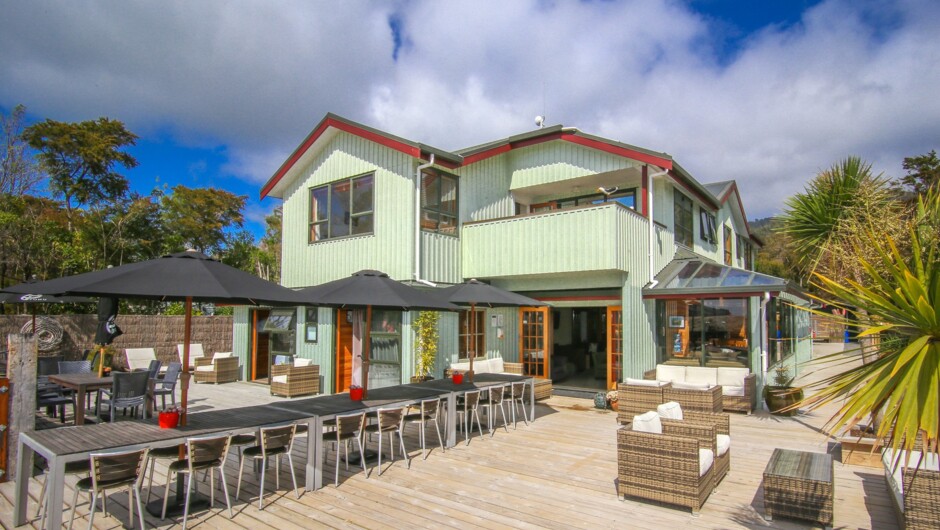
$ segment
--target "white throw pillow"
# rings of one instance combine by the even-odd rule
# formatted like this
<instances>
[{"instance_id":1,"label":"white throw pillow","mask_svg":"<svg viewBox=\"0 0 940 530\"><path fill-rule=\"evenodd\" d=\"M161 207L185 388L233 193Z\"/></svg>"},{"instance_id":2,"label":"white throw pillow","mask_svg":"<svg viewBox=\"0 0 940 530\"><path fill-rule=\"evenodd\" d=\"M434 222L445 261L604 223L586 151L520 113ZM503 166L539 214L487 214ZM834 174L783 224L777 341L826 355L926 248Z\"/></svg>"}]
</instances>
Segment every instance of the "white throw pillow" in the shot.
<instances>
[{"instance_id":1,"label":"white throw pillow","mask_svg":"<svg viewBox=\"0 0 940 530\"><path fill-rule=\"evenodd\" d=\"M661 365L657 365L656 372L656 379L660 381L671 382L685 382L686 366Z\"/></svg>"},{"instance_id":2,"label":"white throw pillow","mask_svg":"<svg viewBox=\"0 0 940 530\"><path fill-rule=\"evenodd\" d=\"M746 368L721 367L717 369L717 384L723 386L743 386L745 378L749 375L750 371Z\"/></svg>"},{"instance_id":3,"label":"white throw pillow","mask_svg":"<svg viewBox=\"0 0 940 530\"><path fill-rule=\"evenodd\" d=\"M723 395L728 396L732 396L741 397L745 396L745 386L732 386L722 385L722 391Z\"/></svg>"},{"instance_id":4,"label":"white throw pillow","mask_svg":"<svg viewBox=\"0 0 940 530\"><path fill-rule=\"evenodd\" d=\"M717 445L717 454L719 457L724 455L730 448L731 444L731 440L730 436L723 434L717 434L716 447Z\"/></svg>"},{"instance_id":5,"label":"white throw pillow","mask_svg":"<svg viewBox=\"0 0 940 530\"><path fill-rule=\"evenodd\" d=\"M315 363L313 359L302 358L294 357L294 367L302 367L311 366Z\"/></svg>"},{"instance_id":6,"label":"white throw pillow","mask_svg":"<svg viewBox=\"0 0 940 530\"><path fill-rule=\"evenodd\" d=\"M714 459L714 454L711 449L699 449L700 463L700 477L705 475L712 466Z\"/></svg>"},{"instance_id":7,"label":"white throw pillow","mask_svg":"<svg viewBox=\"0 0 940 530\"><path fill-rule=\"evenodd\" d=\"M504 363L502 357L497 357L499 358L494 358L489 361L490 367L492 373L504 373Z\"/></svg>"},{"instance_id":8,"label":"white throw pillow","mask_svg":"<svg viewBox=\"0 0 940 530\"><path fill-rule=\"evenodd\" d=\"M654 411L650 411L640 415L634 416L632 425L634 431L656 434L662 434L662 425L659 415Z\"/></svg>"},{"instance_id":9,"label":"white throw pillow","mask_svg":"<svg viewBox=\"0 0 940 530\"><path fill-rule=\"evenodd\" d=\"M479 358L475 358L473 364L473 369L474 373L478 374L491 373L490 364L488 359Z\"/></svg>"},{"instance_id":10,"label":"white throw pillow","mask_svg":"<svg viewBox=\"0 0 940 530\"><path fill-rule=\"evenodd\" d=\"M213 359L224 358L232 357L233 356L233 352L229 351L230 352L216 352L213 357Z\"/></svg>"},{"instance_id":11,"label":"white throw pillow","mask_svg":"<svg viewBox=\"0 0 940 530\"><path fill-rule=\"evenodd\" d=\"M657 406L657 412L660 417L664 419L679 420L683 420L683 415L680 403L673 401L671 401Z\"/></svg>"},{"instance_id":12,"label":"white throw pillow","mask_svg":"<svg viewBox=\"0 0 940 530\"><path fill-rule=\"evenodd\" d=\"M717 371L715 368L697 367L686 367L685 378L684 382L691 383L705 383L713 386L717 384Z\"/></svg>"},{"instance_id":13,"label":"white throw pillow","mask_svg":"<svg viewBox=\"0 0 940 530\"><path fill-rule=\"evenodd\" d=\"M706 383L692 383L676 382L672 384L672 388L676 389L695 390L708 390L715 385L710 385Z\"/></svg>"},{"instance_id":14,"label":"white throw pillow","mask_svg":"<svg viewBox=\"0 0 940 530\"><path fill-rule=\"evenodd\" d=\"M624 381L628 385L640 386L659 387L664 386L669 383L664 381L648 380L628 378Z\"/></svg>"}]
</instances>

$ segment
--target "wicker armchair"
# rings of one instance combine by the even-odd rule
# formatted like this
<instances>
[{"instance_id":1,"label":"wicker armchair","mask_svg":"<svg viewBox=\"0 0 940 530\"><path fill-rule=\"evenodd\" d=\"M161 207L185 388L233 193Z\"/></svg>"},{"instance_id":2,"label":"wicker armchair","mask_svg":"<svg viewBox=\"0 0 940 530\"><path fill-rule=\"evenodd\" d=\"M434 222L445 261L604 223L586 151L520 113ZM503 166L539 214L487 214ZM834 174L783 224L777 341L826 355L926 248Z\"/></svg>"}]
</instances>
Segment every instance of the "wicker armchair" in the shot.
<instances>
[{"instance_id":1,"label":"wicker armchair","mask_svg":"<svg viewBox=\"0 0 940 530\"><path fill-rule=\"evenodd\" d=\"M237 381L238 375L238 358L233 356L231 352L218 352L211 359L204 357L196 359L195 363L194 378L196 383L213 383L217 384Z\"/></svg>"},{"instance_id":2,"label":"wicker armchair","mask_svg":"<svg viewBox=\"0 0 940 530\"><path fill-rule=\"evenodd\" d=\"M320 381L319 366L314 364L304 365L281 364L271 366L270 394L291 397L312 394L318 394L320 390Z\"/></svg>"},{"instance_id":3,"label":"wicker armchair","mask_svg":"<svg viewBox=\"0 0 940 530\"><path fill-rule=\"evenodd\" d=\"M905 454L897 456L893 450L887 448L882 455L885 476L891 499L901 527L909 530L934 529L940 527L940 512L937 508L940 503L940 466L937 455L929 454L924 455L918 451L912 452L906 467L904 462Z\"/></svg>"},{"instance_id":4,"label":"wicker armchair","mask_svg":"<svg viewBox=\"0 0 940 530\"><path fill-rule=\"evenodd\" d=\"M681 410L682 420L666 419L669 417L664 415L664 408L672 405L668 403L657 407L657 411L660 415L663 423L677 421L714 428L716 435L713 440L702 440L705 444L712 445L715 457L714 470L714 483L716 487L730 470L731 462L730 415L723 413L702 412Z\"/></svg>"},{"instance_id":5,"label":"wicker armchair","mask_svg":"<svg viewBox=\"0 0 940 530\"><path fill-rule=\"evenodd\" d=\"M667 383L660 383L656 386L651 385L652 382L641 381L628 378L625 383L618 384L618 423L623 424L629 423L634 416L650 411L656 410L657 406L663 403L663 391L671 385Z\"/></svg>"},{"instance_id":6,"label":"wicker armchair","mask_svg":"<svg viewBox=\"0 0 940 530\"><path fill-rule=\"evenodd\" d=\"M722 387L717 385L706 389L695 389L681 388L680 383L675 383L663 390L663 402L674 401L680 403L683 411L718 412L722 412ZM680 385L679 389L676 385Z\"/></svg>"},{"instance_id":7,"label":"wicker armchair","mask_svg":"<svg viewBox=\"0 0 940 530\"><path fill-rule=\"evenodd\" d=\"M667 421L662 423L662 434L633 431L632 426L620 427L617 432L618 468L618 494L628 497L635 497L689 508L693 514L697 513L714 488L715 464L710 465L704 473L700 472L700 449L710 449L714 446L715 428L677 421ZM703 440L712 440L710 444Z\"/></svg>"},{"instance_id":8,"label":"wicker armchair","mask_svg":"<svg viewBox=\"0 0 940 530\"><path fill-rule=\"evenodd\" d=\"M743 395L729 395L726 390L729 386L722 384L722 407L724 411L729 411L742 412L749 414L755 409L757 400L756 381L756 374L751 373L743 378Z\"/></svg>"}]
</instances>

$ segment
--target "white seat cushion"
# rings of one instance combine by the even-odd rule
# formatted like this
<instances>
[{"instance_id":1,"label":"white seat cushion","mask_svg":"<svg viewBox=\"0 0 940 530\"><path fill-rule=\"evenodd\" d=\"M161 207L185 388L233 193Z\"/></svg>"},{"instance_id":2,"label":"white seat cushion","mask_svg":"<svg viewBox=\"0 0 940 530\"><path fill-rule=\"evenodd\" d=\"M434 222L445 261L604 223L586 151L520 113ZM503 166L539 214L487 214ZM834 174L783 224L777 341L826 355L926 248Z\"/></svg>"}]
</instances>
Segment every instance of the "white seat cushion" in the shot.
<instances>
[{"instance_id":1,"label":"white seat cushion","mask_svg":"<svg viewBox=\"0 0 940 530\"><path fill-rule=\"evenodd\" d=\"M274 376L270 379L272 383L287 384L287 375L280 375L276 376Z\"/></svg>"},{"instance_id":2,"label":"white seat cushion","mask_svg":"<svg viewBox=\"0 0 940 530\"><path fill-rule=\"evenodd\" d=\"M664 403L657 406L657 412L660 417L664 419L679 420L683 420L683 415L680 403L671 400L670 402Z\"/></svg>"},{"instance_id":3,"label":"white seat cushion","mask_svg":"<svg viewBox=\"0 0 940 530\"><path fill-rule=\"evenodd\" d=\"M730 396L734 396L741 397L745 396L745 386L732 386L722 385L722 391L723 395Z\"/></svg>"},{"instance_id":4,"label":"white seat cushion","mask_svg":"<svg viewBox=\"0 0 940 530\"><path fill-rule=\"evenodd\" d=\"M656 380L668 382L685 382L686 367L684 366L661 365L657 365L656 370Z\"/></svg>"},{"instance_id":5,"label":"white seat cushion","mask_svg":"<svg viewBox=\"0 0 940 530\"><path fill-rule=\"evenodd\" d=\"M202 365L204 366L199 366L195 368L195 371L207 371L209 372L214 371L214 366L210 365Z\"/></svg>"},{"instance_id":6,"label":"white seat cushion","mask_svg":"<svg viewBox=\"0 0 940 530\"><path fill-rule=\"evenodd\" d=\"M315 363L313 359L299 358L295 357L294 360L294 366L301 367L307 366L311 366Z\"/></svg>"},{"instance_id":7,"label":"white seat cushion","mask_svg":"<svg viewBox=\"0 0 940 530\"><path fill-rule=\"evenodd\" d=\"M693 367L686 367L685 378L684 382L691 383L704 383L713 386L718 384L717 379L717 371L715 368L697 367Z\"/></svg>"},{"instance_id":8,"label":"white seat cushion","mask_svg":"<svg viewBox=\"0 0 940 530\"><path fill-rule=\"evenodd\" d=\"M731 444L731 440L730 436L723 434L717 434L717 438L716 442L717 448L717 452L718 456L723 456L730 448Z\"/></svg>"},{"instance_id":9,"label":"white seat cushion","mask_svg":"<svg viewBox=\"0 0 940 530\"><path fill-rule=\"evenodd\" d=\"M233 352L229 351L230 352L217 352L213 355L213 359L222 358L232 357L233 356Z\"/></svg>"},{"instance_id":10,"label":"white seat cushion","mask_svg":"<svg viewBox=\"0 0 940 530\"><path fill-rule=\"evenodd\" d=\"M714 460L714 454L711 449L699 449L700 477L706 474L713 464Z\"/></svg>"},{"instance_id":11,"label":"white seat cushion","mask_svg":"<svg viewBox=\"0 0 940 530\"><path fill-rule=\"evenodd\" d=\"M640 415L634 416L633 421L633 431L657 434L662 434L662 425L659 415L654 411L650 411Z\"/></svg>"},{"instance_id":12,"label":"white seat cushion","mask_svg":"<svg viewBox=\"0 0 940 530\"><path fill-rule=\"evenodd\" d=\"M664 386L669 383L665 381L648 380L627 378L624 382L629 385L642 386L657 387Z\"/></svg>"},{"instance_id":13,"label":"white seat cushion","mask_svg":"<svg viewBox=\"0 0 940 530\"><path fill-rule=\"evenodd\" d=\"M715 385L710 385L706 383L694 383L676 382L672 384L672 387L676 389L695 390L701 390L703 391L708 390Z\"/></svg>"},{"instance_id":14,"label":"white seat cushion","mask_svg":"<svg viewBox=\"0 0 940 530\"><path fill-rule=\"evenodd\" d=\"M750 374L749 368L719 367L717 370L717 384L723 386L743 386L745 378Z\"/></svg>"},{"instance_id":15,"label":"white seat cushion","mask_svg":"<svg viewBox=\"0 0 940 530\"><path fill-rule=\"evenodd\" d=\"M469 371L469 362L456 362L451 364L451 369L455 371L465 372Z\"/></svg>"}]
</instances>

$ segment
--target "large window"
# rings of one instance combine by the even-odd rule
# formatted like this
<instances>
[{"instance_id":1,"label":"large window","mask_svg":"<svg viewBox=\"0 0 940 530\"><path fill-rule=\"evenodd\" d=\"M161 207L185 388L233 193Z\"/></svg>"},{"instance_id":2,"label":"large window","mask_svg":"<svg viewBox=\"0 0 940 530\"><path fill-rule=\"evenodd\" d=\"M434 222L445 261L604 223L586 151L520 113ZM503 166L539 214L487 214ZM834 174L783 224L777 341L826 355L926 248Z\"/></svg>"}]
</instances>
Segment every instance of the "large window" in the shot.
<instances>
[{"instance_id":1,"label":"large window","mask_svg":"<svg viewBox=\"0 0 940 530\"><path fill-rule=\"evenodd\" d=\"M476 352L476 357L486 357L485 342L485 333L484 310L474 310L471 314L470 310L460 312L459 323L459 352L461 357L467 358L471 350Z\"/></svg>"},{"instance_id":2,"label":"large window","mask_svg":"<svg viewBox=\"0 0 940 530\"><path fill-rule=\"evenodd\" d=\"M568 209L576 207L609 202L616 202L628 208L636 210L636 188L632 188L624 190L612 189L615 190L608 195L601 193L597 193L566 198L530 205L529 213L536 213L557 210Z\"/></svg>"},{"instance_id":3,"label":"large window","mask_svg":"<svg viewBox=\"0 0 940 530\"><path fill-rule=\"evenodd\" d=\"M675 242L683 245L689 248L693 247L693 205L692 200L677 190L674 190L674 213L675 235Z\"/></svg>"},{"instance_id":4,"label":"large window","mask_svg":"<svg viewBox=\"0 0 940 530\"><path fill-rule=\"evenodd\" d=\"M732 298L702 299L690 298L675 300L657 300L657 316L659 335L659 362L699 366L747 366L749 357L748 308L748 298Z\"/></svg>"},{"instance_id":5,"label":"large window","mask_svg":"<svg viewBox=\"0 0 940 530\"><path fill-rule=\"evenodd\" d=\"M374 232L374 174L366 174L310 189L310 206L309 243L334 238L367 234Z\"/></svg>"},{"instance_id":6,"label":"large window","mask_svg":"<svg viewBox=\"0 0 940 530\"><path fill-rule=\"evenodd\" d=\"M733 236L732 229L726 225L723 230L724 234L724 261L725 265L731 266L733 258L732 249L732 244Z\"/></svg>"},{"instance_id":7,"label":"large window","mask_svg":"<svg viewBox=\"0 0 940 530\"><path fill-rule=\"evenodd\" d=\"M458 181L455 176L443 174L433 171L426 171L422 174L421 193L421 207L422 211L421 224L422 229L445 234L456 235L458 223Z\"/></svg>"}]
</instances>

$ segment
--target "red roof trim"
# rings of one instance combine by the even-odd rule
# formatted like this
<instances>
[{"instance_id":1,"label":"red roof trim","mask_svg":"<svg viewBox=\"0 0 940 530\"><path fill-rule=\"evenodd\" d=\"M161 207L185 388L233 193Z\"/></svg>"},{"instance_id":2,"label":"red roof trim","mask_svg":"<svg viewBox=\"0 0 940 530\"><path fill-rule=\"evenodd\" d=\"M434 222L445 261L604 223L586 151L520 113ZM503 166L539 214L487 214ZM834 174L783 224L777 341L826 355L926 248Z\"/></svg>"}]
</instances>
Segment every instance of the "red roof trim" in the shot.
<instances>
[{"instance_id":1,"label":"red roof trim","mask_svg":"<svg viewBox=\"0 0 940 530\"><path fill-rule=\"evenodd\" d=\"M562 139L576 144L585 146L605 152L655 165L667 170L672 169L673 165L672 161L667 159L623 147L576 135L572 133L563 135Z\"/></svg>"},{"instance_id":2,"label":"red roof trim","mask_svg":"<svg viewBox=\"0 0 940 530\"><path fill-rule=\"evenodd\" d=\"M328 117L310 133L301 144L281 166L261 190L260 198L264 199L278 183L293 167L297 162L330 127L355 135L392 149L417 158L421 157L421 152L419 148L390 138L386 136L358 127L332 117Z\"/></svg>"},{"instance_id":3,"label":"red roof trim","mask_svg":"<svg viewBox=\"0 0 940 530\"><path fill-rule=\"evenodd\" d=\"M500 146L465 157L463 165L468 165L510 151L512 148L510 144L505 144Z\"/></svg>"}]
</instances>

